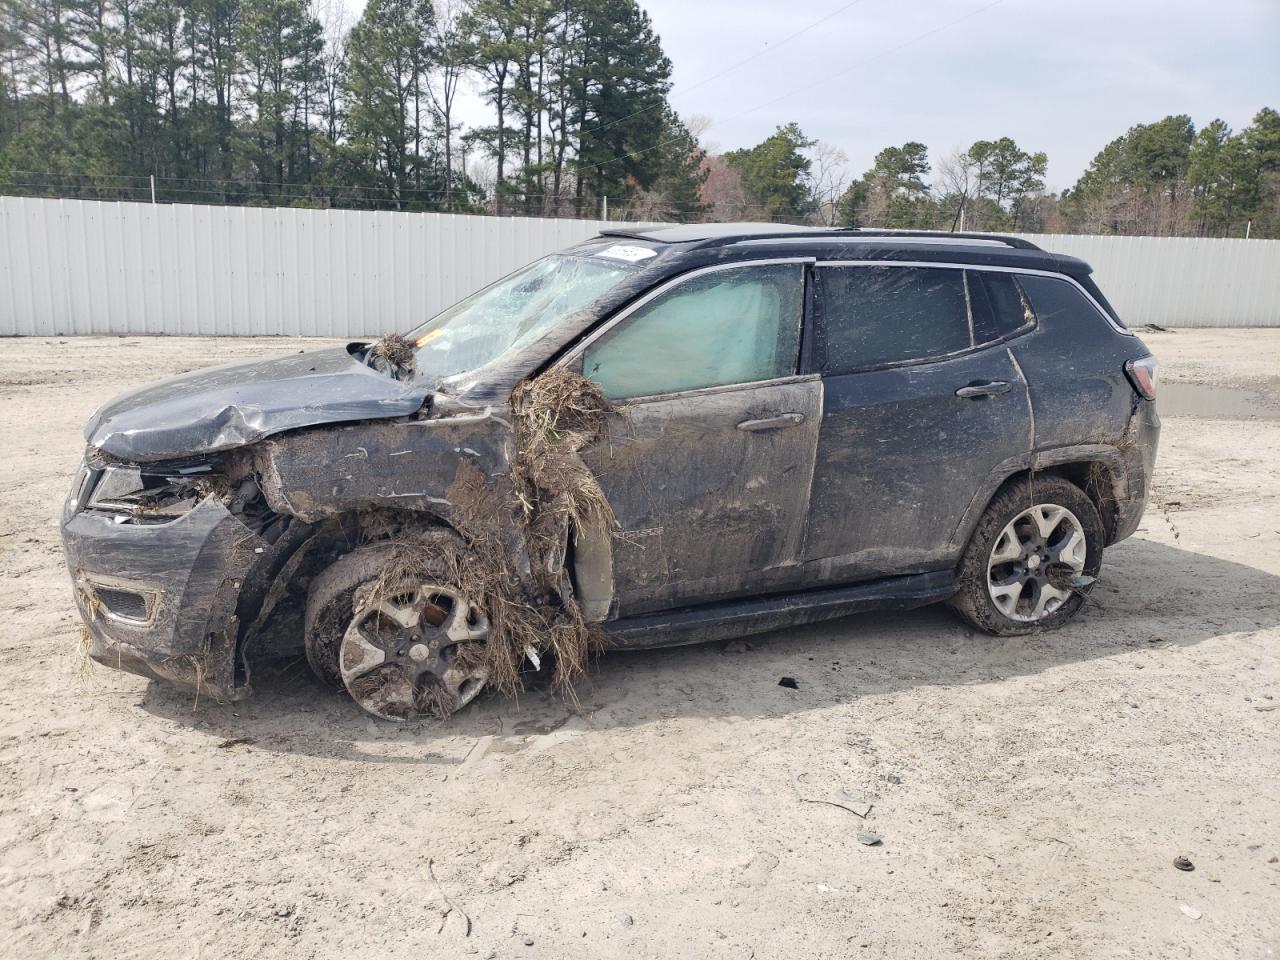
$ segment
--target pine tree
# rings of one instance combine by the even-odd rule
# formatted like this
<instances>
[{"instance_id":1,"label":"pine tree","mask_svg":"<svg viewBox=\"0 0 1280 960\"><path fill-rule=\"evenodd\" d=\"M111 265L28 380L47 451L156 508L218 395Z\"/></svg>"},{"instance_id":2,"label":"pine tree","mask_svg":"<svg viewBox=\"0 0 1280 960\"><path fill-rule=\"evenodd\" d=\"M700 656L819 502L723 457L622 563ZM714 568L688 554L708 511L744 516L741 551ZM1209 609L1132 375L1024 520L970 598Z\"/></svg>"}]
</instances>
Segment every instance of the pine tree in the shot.
<instances>
[{"instance_id":1,"label":"pine tree","mask_svg":"<svg viewBox=\"0 0 1280 960\"><path fill-rule=\"evenodd\" d=\"M649 189L664 167L660 149L665 123L664 109L670 85L671 67L648 16L634 0L584 0L579 10L578 62L572 76L575 100L571 115L576 132L576 192L579 208L602 197L626 198L636 189Z\"/></svg>"},{"instance_id":2,"label":"pine tree","mask_svg":"<svg viewBox=\"0 0 1280 960\"><path fill-rule=\"evenodd\" d=\"M777 128L774 134L754 147L724 153L724 159L740 173L750 202L759 209L758 215L769 220L791 220L804 218L810 211L811 205L807 179L811 162L804 152L816 143L805 136L794 122Z\"/></svg>"},{"instance_id":3,"label":"pine tree","mask_svg":"<svg viewBox=\"0 0 1280 960\"><path fill-rule=\"evenodd\" d=\"M431 177L432 156L422 154L421 100L431 62L430 37L434 12L429 0L371 0L350 35L344 89L348 100L346 162L352 179L388 193L397 209L432 207L437 205L439 183Z\"/></svg>"},{"instance_id":4,"label":"pine tree","mask_svg":"<svg viewBox=\"0 0 1280 960\"><path fill-rule=\"evenodd\" d=\"M1251 235L1266 237L1280 237L1280 113L1270 108L1264 108L1255 115L1250 126L1242 131L1241 138L1245 154L1244 161L1255 185L1248 215L1252 222Z\"/></svg>"},{"instance_id":5,"label":"pine tree","mask_svg":"<svg viewBox=\"0 0 1280 960\"><path fill-rule=\"evenodd\" d=\"M18 65L25 57L25 49L20 38L16 14L16 5L11 3L0 3L0 155L5 146L21 127L23 110L22 81L18 72Z\"/></svg>"},{"instance_id":6,"label":"pine tree","mask_svg":"<svg viewBox=\"0 0 1280 960\"><path fill-rule=\"evenodd\" d=\"M1280 115L1267 107L1238 133L1216 120L1197 133L1186 115L1135 126L1105 146L1061 202L1044 194L1045 154L1023 151L1011 138L978 141L942 164L940 201L926 181L929 168L925 147L912 142L880 152L872 169L844 192L845 174L831 181L806 153L813 145L794 124L781 127L761 144L709 159L667 101L671 67L648 16L635 0L372 0L349 35L331 15L324 29L303 0L0 0L0 190L39 194L146 200L152 175L161 201L343 204L418 209L473 209L482 191L468 176L467 158L486 151L497 167L489 199L495 212L593 215L605 196L614 215L668 219L750 215L791 220L812 218L819 192L825 218L839 195L838 221L897 226L1037 229L1055 212L1069 228L1123 233L1280 234ZM455 98L468 76L480 82L497 122L464 132L455 116Z\"/></svg>"},{"instance_id":7,"label":"pine tree","mask_svg":"<svg viewBox=\"0 0 1280 960\"><path fill-rule=\"evenodd\" d=\"M547 107L545 94L547 61L550 55L550 28L557 11L550 0L512 0L510 11L516 26L512 57L514 69L512 102L520 118L519 146L521 160L515 189L522 195L524 212L532 214L539 212L544 200L543 131L543 115Z\"/></svg>"},{"instance_id":8,"label":"pine tree","mask_svg":"<svg viewBox=\"0 0 1280 960\"><path fill-rule=\"evenodd\" d=\"M958 160L971 169L973 184L973 195L952 221L965 213L966 228L973 230L997 230L1026 228L1028 201L1044 189L1044 178L1047 168L1047 156L1044 152L1029 153L1021 149L1012 138L1003 137L993 141L979 139Z\"/></svg>"},{"instance_id":9,"label":"pine tree","mask_svg":"<svg viewBox=\"0 0 1280 960\"><path fill-rule=\"evenodd\" d=\"M632 219L694 222L701 219L708 209L701 196L703 186L708 178L707 155L684 123L670 107L665 107L663 120L664 126L658 151L661 167L653 186L643 197L643 207L633 203Z\"/></svg>"},{"instance_id":10,"label":"pine tree","mask_svg":"<svg viewBox=\"0 0 1280 960\"><path fill-rule=\"evenodd\" d=\"M466 203L466 170L456 170L454 147L457 125L454 121L454 105L460 84L469 66L470 46L464 32L463 12L460 0L444 0L439 9L430 33L431 56L439 70L438 82L429 86L435 119L440 128L443 142L443 165L444 209L451 210L460 203ZM461 186L461 196L455 196L455 190Z\"/></svg>"},{"instance_id":11,"label":"pine tree","mask_svg":"<svg viewBox=\"0 0 1280 960\"><path fill-rule=\"evenodd\" d=\"M1163 235L1180 232L1191 208L1189 193L1182 189L1188 169L1190 150L1195 134L1190 117L1181 115L1167 117L1155 123L1134 125L1125 135L1112 141L1097 155L1072 189L1063 195L1069 220L1087 229L1121 233L1140 233Z\"/></svg>"},{"instance_id":12,"label":"pine tree","mask_svg":"<svg viewBox=\"0 0 1280 960\"><path fill-rule=\"evenodd\" d=\"M238 48L240 65L239 88L246 109L242 154L253 172L263 198L284 192L286 185L299 181L310 182L311 162L311 106L321 81L322 27L300 0L243 0Z\"/></svg>"},{"instance_id":13,"label":"pine tree","mask_svg":"<svg viewBox=\"0 0 1280 960\"><path fill-rule=\"evenodd\" d=\"M518 43L517 27L510 0L476 0L461 21L460 30L468 39L468 58L484 84L484 95L496 114L495 126L479 132L496 164L496 174L494 186L494 212L500 216L504 211L504 201L507 193L506 170L508 149L508 119L514 96L514 60Z\"/></svg>"}]
</instances>

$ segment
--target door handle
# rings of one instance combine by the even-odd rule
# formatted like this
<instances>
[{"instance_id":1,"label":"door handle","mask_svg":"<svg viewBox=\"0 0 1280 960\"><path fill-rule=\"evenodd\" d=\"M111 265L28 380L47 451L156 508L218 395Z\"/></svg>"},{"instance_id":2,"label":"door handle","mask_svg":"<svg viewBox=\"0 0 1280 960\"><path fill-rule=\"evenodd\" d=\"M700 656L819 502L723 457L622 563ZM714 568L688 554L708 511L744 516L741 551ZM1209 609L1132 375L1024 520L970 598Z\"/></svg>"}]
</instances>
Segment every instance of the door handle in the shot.
<instances>
[{"instance_id":1,"label":"door handle","mask_svg":"<svg viewBox=\"0 0 1280 960\"><path fill-rule=\"evenodd\" d=\"M756 432L787 428L798 425L805 420L805 415L801 413L786 413L771 418L746 420L737 424L737 429L749 432Z\"/></svg>"},{"instance_id":2,"label":"door handle","mask_svg":"<svg viewBox=\"0 0 1280 960\"><path fill-rule=\"evenodd\" d=\"M989 381L984 383L974 383L960 388L955 391L955 395L962 398L975 399L1005 394L1012 389L1011 383L1003 381Z\"/></svg>"}]
</instances>

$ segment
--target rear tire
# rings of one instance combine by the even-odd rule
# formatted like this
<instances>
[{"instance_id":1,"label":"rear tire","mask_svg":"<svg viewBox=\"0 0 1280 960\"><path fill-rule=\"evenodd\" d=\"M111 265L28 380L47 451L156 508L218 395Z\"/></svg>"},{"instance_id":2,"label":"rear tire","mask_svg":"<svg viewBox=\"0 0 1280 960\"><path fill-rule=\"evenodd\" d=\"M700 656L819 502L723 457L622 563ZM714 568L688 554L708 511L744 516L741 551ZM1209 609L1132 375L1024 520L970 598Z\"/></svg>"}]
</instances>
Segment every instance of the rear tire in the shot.
<instances>
[{"instance_id":1,"label":"rear tire","mask_svg":"<svg viewBox=\"0 0 1280 960\"><path fill-rule=\"evenodd\" d=\"M979 522L962 557L957 574L957 591L950 602L961 617L977 628L997 636L1025 635L1062 626L1080 609L1091 584L1055 586L1071 576L1093 579L1101 567L1105 537L1104 524L1095 505L1080 488L1059 476L1043 475L1020 480L1003 489L990 503Z\"/></svg>"}]
</instances>

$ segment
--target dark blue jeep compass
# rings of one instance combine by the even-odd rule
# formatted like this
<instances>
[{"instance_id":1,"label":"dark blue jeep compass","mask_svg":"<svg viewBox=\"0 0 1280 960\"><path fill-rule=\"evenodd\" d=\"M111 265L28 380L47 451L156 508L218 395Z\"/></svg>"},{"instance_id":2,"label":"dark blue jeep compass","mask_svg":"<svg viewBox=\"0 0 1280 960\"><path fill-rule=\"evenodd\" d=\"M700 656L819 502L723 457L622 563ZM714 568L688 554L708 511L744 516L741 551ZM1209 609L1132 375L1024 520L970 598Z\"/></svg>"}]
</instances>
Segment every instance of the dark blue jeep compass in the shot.
<instances>
[{"instance_id":1,"label":"dark blue jeep compass","mask_svg":"<svg viewBox=\"0 0 1280 960\"><path fill-rule=\"evenodd\" d=\"M519 492L486 508L514 581L554 585L526 592L538 609L570 609L622 646L652 646L719 639L871 609L949 601L963 618L993 634L1023 634L1060 625L1078 611L1110 545L1134 532L1144 508L1158 441L1154 358L1113 312L1084 263L1009 237L714 224L612 231L521 269L396 339L401 355L370 342L194 372L120 396L97 412L85 431L89 449L62 518L67 557L96 661L233 698L246 695L255 662L305 650L316 671L380 717L414 717L428 686L436 708L457 709L495 679L479 650L500 611L473 586L439 573L404 595L373 601L366 594L406 529L457 554L484 545L466 526L479 501L464 497L467 477L497 485L524 456L512 393L552 371L579 375L608 403L607 425L577 452L617 522L610 531L568 522L550 551L525 544ZM371 615L395 635L384 643L368 632Z\"/></svg>"}]
</instances>

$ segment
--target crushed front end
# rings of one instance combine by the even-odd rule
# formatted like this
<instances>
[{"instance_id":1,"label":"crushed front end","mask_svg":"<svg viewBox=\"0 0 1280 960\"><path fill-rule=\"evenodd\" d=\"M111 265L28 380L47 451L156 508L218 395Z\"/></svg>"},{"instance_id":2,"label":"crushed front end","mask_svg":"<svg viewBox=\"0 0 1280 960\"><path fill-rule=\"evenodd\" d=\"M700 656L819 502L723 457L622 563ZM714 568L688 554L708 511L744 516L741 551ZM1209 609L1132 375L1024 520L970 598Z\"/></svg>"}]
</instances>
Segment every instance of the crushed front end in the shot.
<instances>
[{"instance_id":1,"label":"crushed front end","mask_svg":"<svg viewBox=\"0 0 1280 960\"><path fill-rule=\"evenodd\" d=\"M275 558L275 545L291 519L275 514L266 504L254 478L234 452L195 459L136 464L116 461L91 453L77 475L62 516L61 529L76 602L89 634L88 653L95 661L147 677L169 681L226 701L248 693L243 670L237 671L238 605L246 578Z\"/></svg>"}]
</instances>

